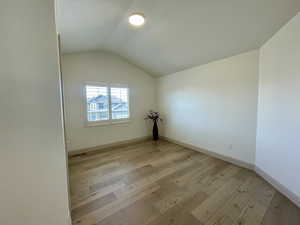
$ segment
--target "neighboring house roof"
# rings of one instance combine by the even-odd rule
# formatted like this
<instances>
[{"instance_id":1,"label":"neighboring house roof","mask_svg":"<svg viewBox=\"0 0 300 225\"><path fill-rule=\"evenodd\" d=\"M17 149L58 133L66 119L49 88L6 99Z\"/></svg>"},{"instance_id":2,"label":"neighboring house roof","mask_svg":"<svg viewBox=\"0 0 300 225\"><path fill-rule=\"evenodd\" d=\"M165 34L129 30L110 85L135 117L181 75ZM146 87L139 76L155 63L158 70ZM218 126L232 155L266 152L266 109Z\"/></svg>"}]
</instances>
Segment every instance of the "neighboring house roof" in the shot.
<instances>
[{"instance_id":1,"label":"neighboring house roof","mask_svg":"<svg viewBox=\"0 0 300 225\"><path fill-rule=\"evenodd\" d=\"M99 96L92 98L88 99L88 103L106 103L108 100L108 96L100 95ZM123 103L122 99L118 98L114 96L111 96L111 100L114 104L114 102L120 103Z\"/></svg>"},{"instance_id":2,"label":"neighboring house roof","mask_svg":"<svg viewBox=\"0 0 300 225\"><path fill-rule=\"evenodd\" d=\"M114 106L113 106L112 110L114 111L118 111L127 110L128 108L129 107L125 106L126 105L121 103L119 104L118 104Z\"/></svg>"}]
</instances>

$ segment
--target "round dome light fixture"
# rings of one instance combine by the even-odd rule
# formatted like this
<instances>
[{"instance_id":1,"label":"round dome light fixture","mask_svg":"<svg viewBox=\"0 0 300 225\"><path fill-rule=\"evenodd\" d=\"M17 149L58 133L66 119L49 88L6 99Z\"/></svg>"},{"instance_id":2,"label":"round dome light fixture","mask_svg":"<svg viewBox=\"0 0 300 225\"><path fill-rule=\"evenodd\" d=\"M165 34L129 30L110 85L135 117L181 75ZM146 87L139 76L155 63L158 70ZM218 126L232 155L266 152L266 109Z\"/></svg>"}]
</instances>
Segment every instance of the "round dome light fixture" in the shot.
<instances>
[{"instance_id":1,"label":"round dome light fixture","mask_svg":"<svg viewBox=\"0 0 300 225\"><path fill-rule=\"evenodd\" d=\"M130 15L129 18L129 22L132 26L139 27L144 25L145 23L145 18L143 14L139 13L134 13Z\"/></svg>"}]
</instances>

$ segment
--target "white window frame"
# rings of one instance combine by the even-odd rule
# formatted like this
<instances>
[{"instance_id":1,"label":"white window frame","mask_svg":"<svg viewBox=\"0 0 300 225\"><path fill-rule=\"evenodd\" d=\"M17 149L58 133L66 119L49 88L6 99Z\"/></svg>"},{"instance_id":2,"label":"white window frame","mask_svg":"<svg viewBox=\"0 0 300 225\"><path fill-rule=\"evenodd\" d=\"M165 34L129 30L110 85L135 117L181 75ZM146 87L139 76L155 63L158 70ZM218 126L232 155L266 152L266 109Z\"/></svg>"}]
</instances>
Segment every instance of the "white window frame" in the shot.
<instances>
[{"instance_id":1,"label":"white window frame","mask_svg":"<svg viewBox=\"0 0 300 225\"><path fill-rule=\"evenodd\" d=\"M130 93L130 89L128 85L126 84L109 83L103 82L84 82L83 88L84 106L84 110L85 124L87 127L96 126L110 125L115 124L126 123L130 122L131 114ZM108 108L109 114L109 118L108 120L96 121L89 121L88 118L88 106L86 92L86 86L90 86L106 87L108 92L108 103L109 107ZM128 118L120 119L112 119L111 100L111 88L127 88L128 100Z\"/></svg>"}]
</instances>

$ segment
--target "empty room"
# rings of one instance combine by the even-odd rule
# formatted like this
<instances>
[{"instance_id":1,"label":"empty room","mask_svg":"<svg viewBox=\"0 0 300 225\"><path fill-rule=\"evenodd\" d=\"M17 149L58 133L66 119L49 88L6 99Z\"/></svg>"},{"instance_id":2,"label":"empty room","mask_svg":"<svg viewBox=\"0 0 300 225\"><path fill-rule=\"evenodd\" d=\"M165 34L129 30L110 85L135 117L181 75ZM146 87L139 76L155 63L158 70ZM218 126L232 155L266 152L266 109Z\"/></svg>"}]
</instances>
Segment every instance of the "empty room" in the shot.
<instances>
[{"instance_id":1,"label":"empty room","mask_svg":"<svg viewBox=\"0 0 300 225\"><path fill-rule=\"evenodd\" d=\"M0 100L1 104L0 225L300 225L300 0L59 0L0 0Z\"/></svg>"}]
</instances>

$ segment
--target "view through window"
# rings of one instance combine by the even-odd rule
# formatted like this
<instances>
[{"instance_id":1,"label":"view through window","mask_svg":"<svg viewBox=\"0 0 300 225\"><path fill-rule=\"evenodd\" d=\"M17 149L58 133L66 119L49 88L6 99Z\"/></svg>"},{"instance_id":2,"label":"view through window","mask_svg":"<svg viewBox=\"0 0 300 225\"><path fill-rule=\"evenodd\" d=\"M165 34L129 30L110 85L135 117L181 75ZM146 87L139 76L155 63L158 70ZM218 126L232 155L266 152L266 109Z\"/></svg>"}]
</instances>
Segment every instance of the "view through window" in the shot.
<instances>
[{"instance_id":1,"label":"view through window","mask_svg":"<svg viewBox=\"0 0 300 225\"><path fill-rule=\"evenodd\" d=\"M111 96L111 103L112 119L124 119L129 118L129 113L128 94L128 88L118 88L112 87L110 88Z\"/></svg>"},{"instance_id":2,"label":"view through window","mask_svg":"<svg viewBox=\"0 0 300 225\"><path fill-rule=\"evenodd\" d=\"M85 88L86 94L87 114L87 118L88 122L107 121L114 120L129 119L129 90L127 87L123 87L111 85L86 85Z\"/></svg>"},{"instance_id":3,"label":"view through window","mask_svg":"<svg viewBox=\"0 0 300 225\"><path fill-rule=\"evenodd\" d=\"M94 121L109 120L109 104L108 89L107 87L99 86L93 86L87 85L86 87L87 107L87 113L88 121Z\"/></svg>"}]
</instances>

